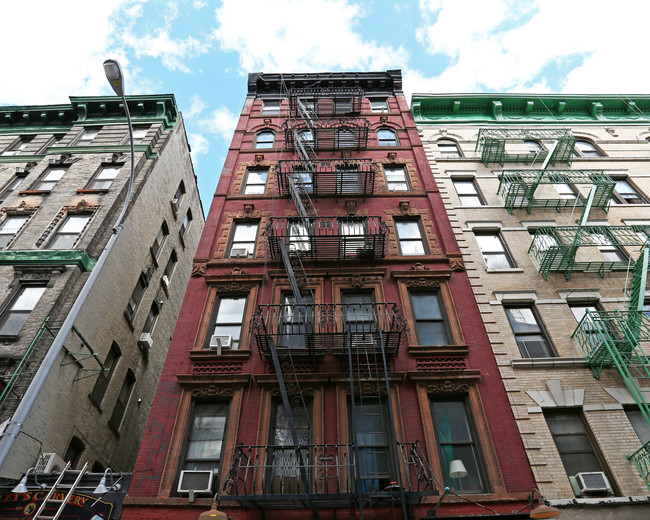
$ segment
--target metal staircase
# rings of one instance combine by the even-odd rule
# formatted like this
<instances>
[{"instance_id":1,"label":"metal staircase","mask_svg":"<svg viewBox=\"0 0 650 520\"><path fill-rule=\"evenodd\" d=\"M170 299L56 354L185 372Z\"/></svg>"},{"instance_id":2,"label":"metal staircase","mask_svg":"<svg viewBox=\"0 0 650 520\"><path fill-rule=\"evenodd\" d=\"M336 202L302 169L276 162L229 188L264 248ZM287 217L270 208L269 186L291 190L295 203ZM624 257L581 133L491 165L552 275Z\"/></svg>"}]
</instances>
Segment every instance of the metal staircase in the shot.
<instances>
[{"instance_id":1,"label":"metal staircase","mask_svg":"<svg viewBox=\"0 0 650 520\"><path fill-rule=\"evenodd\" d=\"M486 167L489 163L497 163L503 166L507 162L521 162L525 164L541 163L546 160L550 164L555 164L559 162L570 164L572 160L576 138L568 129L530 128L481 128L479 133L475 150L481 154L481 160ZM540 150L535 152L525 149L522 145L527 141L533 141L540 144ZM552 150L542 146L549 143L558 143Z\"/></svg>"}]
</instances>

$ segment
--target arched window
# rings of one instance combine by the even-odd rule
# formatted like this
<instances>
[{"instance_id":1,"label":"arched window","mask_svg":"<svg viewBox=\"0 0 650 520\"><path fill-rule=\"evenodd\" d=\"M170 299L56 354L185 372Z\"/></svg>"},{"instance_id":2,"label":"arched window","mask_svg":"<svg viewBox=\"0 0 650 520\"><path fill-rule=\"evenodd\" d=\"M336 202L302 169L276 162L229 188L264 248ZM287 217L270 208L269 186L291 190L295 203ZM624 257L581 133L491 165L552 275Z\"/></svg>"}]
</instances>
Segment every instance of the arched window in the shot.
<instances>
[{"instance_id":1,"label":"arched window","mask_svg":"<svg viewBox=\"0 0 650 520\"><path fill-rule=\"evenodd\" d=\"M524 145L530 154L531 153L536 154L540 152L544 151L544 148L540 142L535 140L524 140Z\"/></svg>"},{"instance_id":2,"label":"arched window","mask_svg":"<svg viewBox=\"0 0 650 520\"><path fill-rule=\"evenodd\" d=\"M257 148L264 149L273 148L275 136L274 132L269 130L265 130L260 132L256 135L255 146Z\"/></svg>"},{"instance_id":3,"label":"arched window","mask_svg":"<svg viewBox=\"0 0 650 520\"><path fill-rule=\"evenodd\" d=\"M395 131L389 128L381 128L377 130L377 137L379 146L398 146L397 137Z\"/></svg>"},{"instance_id":4,"label":"arched window","mask_svg":"<svg viewBox=\"0 0 650 520\"><path fill-rule=\"evenodd\" d=\"M357 143L355 133L349 128L342 128L337 131L336 135L337 143L337 147L341 148L348 147L356 147Z\"/></svg>"},{"instance_id":5,"label":"arched window","mask_svg":"<svg viewBox=\"0 0 650 520\"><path fill-rule=\"evenodd\" d=\"M450 139L442 139L437 141L437 145L442 157L447 158L457 158L462 157L462 153L460 148L457 142Z\"/></svg>"},{"instance_id":6,"label":"arched window","mask_svg":"<svg viewBox=\"0 0 650 520\"><path fill-rule=\"evenodd\" d=\"M574 156L579 157L583 157L587 158L592 157L601 157L605 155L590 141L583 139L578 139L575 144L574 151Z\"/></svg>"},{"instance_id":7,"label":"arched window","mask_svg":"<svg viewBox=\"0 0 650 520\"><path fill-rule=\"evenodd\" d=\"M308 146L312 146L314 145L314 141L313 134L311 130L302 130L299 134L300 139L303 144Z\"/></svg>"}]
</instances>

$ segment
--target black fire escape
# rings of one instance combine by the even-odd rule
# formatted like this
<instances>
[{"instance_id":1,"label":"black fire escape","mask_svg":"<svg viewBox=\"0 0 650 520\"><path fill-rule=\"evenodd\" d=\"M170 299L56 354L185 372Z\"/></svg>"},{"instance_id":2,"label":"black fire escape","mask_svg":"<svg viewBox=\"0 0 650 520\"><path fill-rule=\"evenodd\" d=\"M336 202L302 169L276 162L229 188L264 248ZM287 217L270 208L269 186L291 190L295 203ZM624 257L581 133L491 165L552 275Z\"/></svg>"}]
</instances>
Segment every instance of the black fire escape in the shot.
<instances>
[{"instance_id":1,"label":"black fire escape","mask_svg":"<svg viewBox=\"0 0 650 520\"><path fill-rule=\"evenodd\" d=\"M276 172L280 194L292 199L297 211L296 217L272 217L265 231L270 259L283 262L293 294L281 304L259 305L251 323L251 335L261 356L270 361L276 373L286 421L286 436L280 444L238 446L220 488L221 499L238 501L243 507L264 509L301 508L312 509L316 518L318 509L357 507L363 520L364 507L391 505L408 518L408 504L418 503L424 494L435 493L433 475L419 443L386 442L387 457L393 469L367 467L372 447L361 439L368 433L359 423L366 420L361 411L370 387L373 396L382 396L388 438L396 439L387 365L396 355L405 335L406 322L396 303L379 303L359 297L335 304L316 303L303 262L372 263L385 255L387 227L380 216L319 216L313 202L318 197L373 196L377 166L372 160L360 158L322 159L319 152L359 152L367 147L369 121L359 117L364 92L357 88L314 88L288 90L289 110L284 126L286 147L299 159L279 161ZM308 362L315 368L323 356L334 356L350 381L350 436L347 444L312 444L303 429L310 416L308 405L301 389L296 367Z\"/></svg>"}]
</instances>

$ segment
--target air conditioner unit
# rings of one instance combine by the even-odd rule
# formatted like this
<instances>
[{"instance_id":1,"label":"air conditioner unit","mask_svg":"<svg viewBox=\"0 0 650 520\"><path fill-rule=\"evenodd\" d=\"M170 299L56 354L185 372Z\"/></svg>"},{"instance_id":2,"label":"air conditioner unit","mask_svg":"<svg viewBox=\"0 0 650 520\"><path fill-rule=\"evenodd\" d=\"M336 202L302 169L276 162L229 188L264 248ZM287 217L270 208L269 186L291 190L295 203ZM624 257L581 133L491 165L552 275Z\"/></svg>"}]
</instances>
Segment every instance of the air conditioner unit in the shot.
<instances>
[{"instance_id":1,"label":"air conditioner unit","mask_svg":"<svg viewBox=\"0 0 650 520\"><path fill-rule=\"evenodd\" d=\"M150 350L153 344L153 339L150 333L141 333L138 343L139 347L145 351Z\"/></svg>"},{"instance_id":2,"label":"air conditioner unit","mask_svg":"<svg viewBox=\"0 0 650 520\"><path fill-rule=\"evenodd\" d=\"M171 201L171 205L174 212L175 214L178 210L179 208L179 199L175 198L174 197Z\"/></svg>"},{"instance_id":3,"label":"air conditioner unit","mask_svg":"<svg viewBox=\"0 0 650 520\"><path fill-rule=\"evenodd\" d=\"M161 281L163 285L165 288L169 288L169 282L170 284L169 278L166 274L162 276Z\"/></svg>"},{"instance_id":4,"label":"air conditioner unit","mask_svg":"<svg viewBox=\"0 0 650 520\"><path fill-rule=\"evenodd\" d=\"M248 256L248 249L244 248L233 248L230 253L230 257L233 258L247 258Z\"/></svg>"},{"instance_id":5,"label":"air conditioner unit","mask_svg":"<svg viewBox=\"0 0 650 520\"><path fill-rule=\"evenodd\" d=\"M56 471L60 472L64 468L66 464L64 460L60 456L55 453L43 453L41 459L40 457L35 466L36 473L52 473Z\"/></svg>"},{"instance_id":6,"label":"air conditioner unit","mask_svg":"<svg viewBox=\"0 0 650 520\"><path fill-rule=\"evenodd\" d=\"M232 346L232 335L212 335L210 341L209 345L210 349L214 349L217 350L217 354L221 356L222 349L230 349Z\"/></svg>"},{"instance_id":7,"label":"air conditioner unit","mask_svg":"<svg viewBox=\"0 0 650 520\"><path fill-rule=\"evenodd\" d=\"M577 480L581 495L612 493L612 489L604 472L582 472L575 475Z\"/></svg>"},{"instance_id":8,"label":"air conditioner unit","mask_svg":"<svg viewBox=\"0 0 650 520\"><path fill-rule=\"evenodd\" d=\"M212 495L213 477L213 472L210 470L182 470L180 476L177 489L178 494L189 494L191 490L196 494L207 494Z\"/></svg>"}]
</instances>

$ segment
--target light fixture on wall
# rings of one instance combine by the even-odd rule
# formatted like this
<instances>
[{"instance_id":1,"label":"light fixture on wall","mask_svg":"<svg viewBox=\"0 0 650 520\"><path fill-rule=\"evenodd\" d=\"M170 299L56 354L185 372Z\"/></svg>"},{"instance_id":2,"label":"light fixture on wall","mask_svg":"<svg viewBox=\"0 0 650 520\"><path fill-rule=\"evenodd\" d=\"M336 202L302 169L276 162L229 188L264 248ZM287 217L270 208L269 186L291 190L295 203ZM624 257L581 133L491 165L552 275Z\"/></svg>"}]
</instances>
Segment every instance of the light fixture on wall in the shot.
<instances>
[{"instance_id":1,"label":"light fixture on wall","mask_svg":"<svg viewBox=\"0 0 650 520\"><path fill-rule=\"evenodd\" d=\"M211 509L208 511L201 513L197 520L228 520L228 515L224 512L217 509L218 505L217 503L218 499L217 498L218 494L215 494L212 502Z\"/></svg>"},{"instance_id":2,"label":"light fixture on wall","mask_svg":"<svg viewBox=\"0 0 650 520\"><path fill-rule=\"evenodd\" d=\"M111 468L107 468L104 473L99 483L93 492L95 494L104 494L110 491L118 491L121 489L121 485L117 482L113 483L113 472ZM111 475L111 484L108 488L106 485L108 471Z\"/></svg>"},{"instance_id":3,"label":"light fixture on wall","mask_svg":"<svg viewBox=\"0 0 650 520\"><path fill-rule=\"evenodd\" d=\"M558 516L562 513L556 508L551 506L546 505L541 494L539 490L534 488L529 497L530 504L526 507L530 507L530 518L538 519L542 519L553 518ZM538 503L537 507L533 508L535 491L538 495Z\"/></svg>"},{"instance_id":4,"label":"light fixture on wall","mask_svg":"<svg viewBox=\"0 0 650 520\"><path fill-rule=\"evenodd\" d=\"M28 475L33 471L35 484L42 489L47 486L44 484L38 483L36 474L37 475L35 467L30 467L20 481L12 490L13 493L25 493L28 491L27 487L27 483Z\"/></svg>"}]
</instances>

